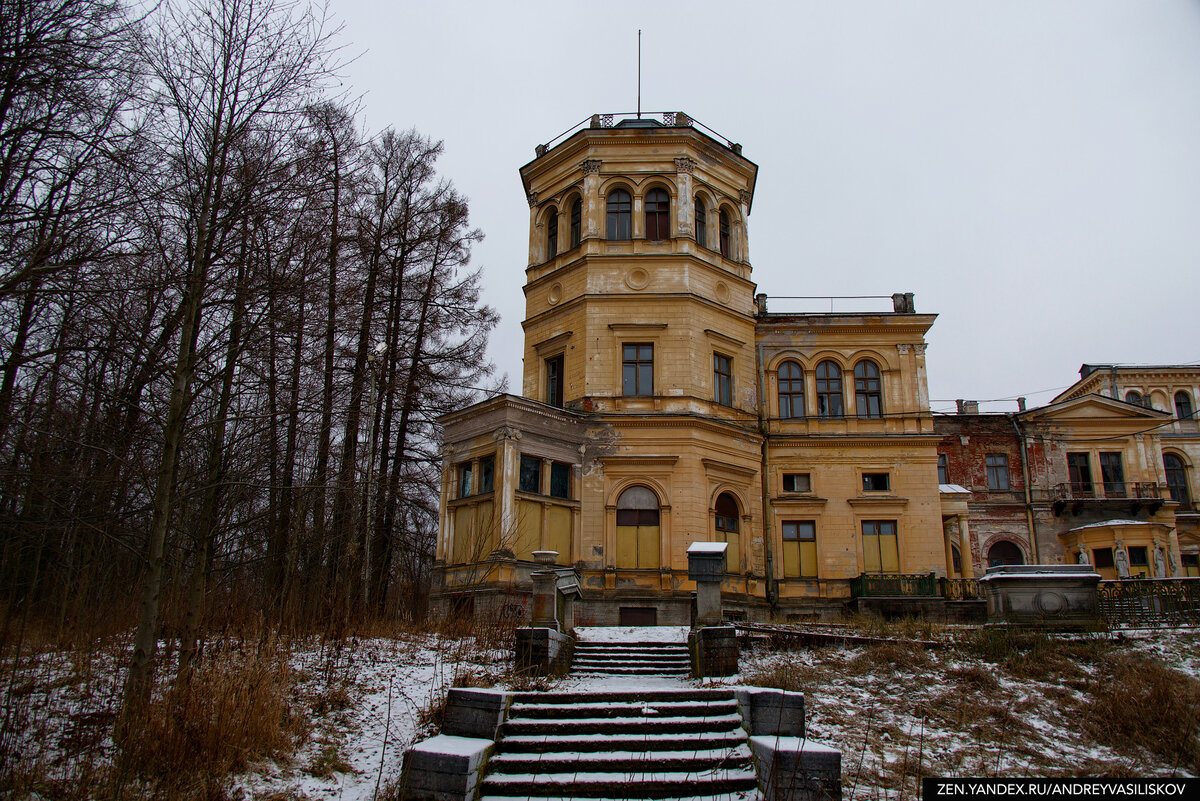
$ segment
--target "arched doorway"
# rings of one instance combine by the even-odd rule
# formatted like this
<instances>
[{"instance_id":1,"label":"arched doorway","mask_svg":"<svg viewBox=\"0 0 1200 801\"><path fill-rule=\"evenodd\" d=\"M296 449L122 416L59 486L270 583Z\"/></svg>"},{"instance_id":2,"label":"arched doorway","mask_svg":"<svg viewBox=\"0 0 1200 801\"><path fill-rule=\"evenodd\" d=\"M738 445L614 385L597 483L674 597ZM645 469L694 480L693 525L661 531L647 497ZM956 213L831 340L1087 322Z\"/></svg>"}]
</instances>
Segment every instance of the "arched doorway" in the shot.
<instances>
[{"instance_id":1,"label":"arched doorway","mask_svg":"<svg viewBox=\"0 0 1200 801\"><path fill-rule=\"evenodd\" d=\"M1019 546L1009 541L1001 540L992 545L988 551L988 563L989 567L1004 565L1024 565L1024 558Z\"/></svg>"},{"instance_id":2,"label":"arched doorway","mask_svg":"<svg viewBox=\"0 0 1200 801\"><path fill-rule=\"evenodd\" d=\"M660 517L658 497L645 486L633 486L622 492L616 504L616 533L617 547L616 562L618 568L658 568L660 564Z\"/></svg>"},{"instance_id":3,"label":"arched doorway","mask_svg":"<svg viewBox=\"0 0 1200 801\"><path fill-rule=\"evenodd\" d=\"M728 543L726 554L726 572L739 572L741 564L740 557L739 510L736 499L729 493L721 493L716 500L714 508L715 528L714 541Z\"/></svg>"}]
</instances>

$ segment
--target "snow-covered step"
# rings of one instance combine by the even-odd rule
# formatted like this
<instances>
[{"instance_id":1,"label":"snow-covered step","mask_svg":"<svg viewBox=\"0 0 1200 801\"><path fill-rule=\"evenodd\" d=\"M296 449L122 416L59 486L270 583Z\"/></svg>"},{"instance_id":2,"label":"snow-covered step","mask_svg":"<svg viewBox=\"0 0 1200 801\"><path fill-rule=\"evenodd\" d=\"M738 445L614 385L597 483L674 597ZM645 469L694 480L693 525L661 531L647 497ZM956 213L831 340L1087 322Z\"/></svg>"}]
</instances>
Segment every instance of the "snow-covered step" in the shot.
<instances>
[{"instance_id":1,"label":"snow-covered step","mask_svg":"<svg viewBox=\"0 0 1200 801\"><path fill-rule=\"evenodd\" d=\"M515 718L571 718L594 717L618 717L634 715L697 716L716 714L728 714L737 711L737 701L731 698L718 700L646 701L638 700L583 702L563 704L555 703L540 704L514 703L509 707L509 716Z\"/></svg>"},{"instance_id":2,"label":"snow-covered step","mask_svg":"<svg viewBox=\"0 0 1200 801\"><path fill-rule=\"evenodd\" d=\"M598 772L643 772L651 768L656 772L681 772L696 773L717 766L727 769L750 767L752 755L747 745L740 744L732 748L714 748L663 753L655 751L635 750L588 751L560 751L540 753L502 753L492 757L489 768L497 773L554 773L584 770Z\"/></svg>"},{"instance_id":3,"label":"snow-covered step","mask_svg":"<svg viewBox=\"0 0 1200 801\"><path fill-rule=\"evenodd\" d=\"M694 795L690 794L682 797L660 798L655 801L761 801L761 797L756 789L726 793L722 793L715 795ZM478 801L577 801L577 797L529 796L483 796ZM608 797L589 797L588 801L628 801L629 796L622 794Z\"/></svg>"},{"instance_id":4,"label":"snow-covered step","mask_svg":"<svg viewBox=\"0 0 1200 801\"><path fill-rule=\"evenodd\" d=\"M575 692L527 692L514 694L513 704L543 704L556 705L584 703L591 705L610 702L645 703L696 701L713 702L735 700L735 695L732 690L710 689L671 689L653 690L602 690L583 693Z\"/></svg>"},{"instance_id":5,"label":"snow-covered step","mask_svg":"<svg viewBox=\"0 0 1200 801\"><path fill-rule=\"evenodd\" d=\"M504 750L516 753L552 753L567 749L576 752L594 751L598 752L617 751L652 750L656 752L675 751L700 751L718 749L731 749L748 742L743 729L717 732L669 733L648 733L615 735L599 738L592 734L580 735L516 735L504 738Z\"/></svg>"},{"instance_id":6,"label":"snow-covered step","mask_svg":"<svg viewBox=\"0 0 1200 801\"><path fill-rule=\"evenodd\" d=\"M690 671L690 658L687 646L676 642L592 642L582 640L576 643L571 672L580 675L604 676L609 675L652 676L657 675L677 677L687 675Z\"/></svg>"},{"instance_id":7,"label":"snow-covered step","mask_svg":"<svg viewBox=\"0 0 1200 801\"><path fill-rule=\"evenodd\" d=\"M606 735L639 732L644 733L667 732L692 733L706 731L726 731L741 727L742 721L739 714L697 717L645 717L574 719L512 719L503 724L504 734L568 734L573 733Z\"/></svg>"},{"instance_id":8,"label":"snow-covered step","mask_svg":"<svg viewBox=\"0 0 1200 801\"><path fill-rule=\"evenodd\" d=\"M635 772L587 772L577 771L558 773L492 774L484 780L481 790L484 795L538 795L547 790L567 790L563 794L574 798L611 797L628 799L643 798L661 798L665 796L709 795L756 788L757 778L753 769L716 769L693 772L659 772L651 762L643 770Z\"/></svg>"}]
</instances>

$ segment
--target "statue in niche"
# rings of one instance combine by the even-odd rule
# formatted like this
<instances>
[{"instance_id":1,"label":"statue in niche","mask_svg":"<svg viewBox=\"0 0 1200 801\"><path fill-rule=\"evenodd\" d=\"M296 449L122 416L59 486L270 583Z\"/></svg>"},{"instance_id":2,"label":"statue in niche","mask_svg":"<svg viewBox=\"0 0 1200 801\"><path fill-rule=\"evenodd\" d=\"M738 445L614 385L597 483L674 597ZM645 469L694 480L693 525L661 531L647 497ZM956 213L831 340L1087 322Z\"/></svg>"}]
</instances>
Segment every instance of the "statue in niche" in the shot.
<instances>
[{"instance_id":1,"label":"statue in niche","mask_svg":"<svg viewBox=\"0 0 1200 801\"><path fill-rule=\"evenodd\" d=\"M1155 577L1163 578L1167 577L1166 566L1162 547L1156 547L1154 554Z\"/></svg>"},{"instance_id":2,"label":"statue in niche","mask_svg":"<svg viewBox=\"0 0 1200 801\"><path fill-rule=\"evenodd\" d=\"M1077 564L1085 565L1090 564L1087 549L1080 545L1077 557Z\"/></svg>"}]
</instances>

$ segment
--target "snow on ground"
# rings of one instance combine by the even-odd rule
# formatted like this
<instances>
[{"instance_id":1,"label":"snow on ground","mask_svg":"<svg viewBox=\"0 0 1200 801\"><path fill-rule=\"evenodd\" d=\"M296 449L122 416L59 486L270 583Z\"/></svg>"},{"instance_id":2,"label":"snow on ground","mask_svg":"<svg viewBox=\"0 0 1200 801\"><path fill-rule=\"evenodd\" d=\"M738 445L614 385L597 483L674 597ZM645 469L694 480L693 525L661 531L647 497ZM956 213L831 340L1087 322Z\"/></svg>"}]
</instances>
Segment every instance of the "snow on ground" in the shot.
<instances>
[{"instance_id":1,"label":"snow on ground","mask_svg":"<svg viewBox=\"0 0 1200 801\"><path fill-rule=\"evenodd\" d=\"M841 750L846 798L863 800L915 798L917 776L1144 775L1200 773L1196 766L1135 749L1116 750L1098 741L1080 721L1103 694L1105 675L1086 640L1075 642L1080 658L1051 653L1022 662L988 660L961 646L927 649L902 643L779 651L758 646L742 651L739 676L700 680L631 676L572 676L517 685L560 691L642 691L766 684L804 691L809 737ZM311 719L309 735L289 758L256 766L232 780L230 798L336 799L367 801L398 778L402 755L409 745L434 733L426 711L438 705L451 684L511 687L511 650L485 647L472 639L413 633L395 638L357 639L334 645L313 640L289 643L295 701ZM129 643L111 641L87 654L48 651L26 660L27 668L12 676L10 698L20 697L19 745L25 756L52 764L111 754L110 733ZM1108 653L1152 656L1194 678L1200 678L1200 631L1130 631L1100 646ZM618 643L670 637L682 642L688 630L665 626L652 633L625 627L580 630L585 638Z\"/></svg>"},{"instance_id":2,"label":"snow on ground","mask_svg":"<svg viewBox=\"0 0 1200 801\"><path fill-rule=\"evenodd\" d=\"M293 660L302 693L308 694L316 712L328 708L324 714L314 715L314 733L286 765L266 764L236 780L232 795L253 798L283 793L290 799L336 798L342 801L368 801L399 778L402 755L413 743L433 733L431 724L423 723L423 712L442 703L447 689L457 681L486 684L508 671L512 653L478 647L472 638L447 638L421 635L396 639L357 640L333 655L326 649L295 649Z\"/></svg>"}]
</instances>

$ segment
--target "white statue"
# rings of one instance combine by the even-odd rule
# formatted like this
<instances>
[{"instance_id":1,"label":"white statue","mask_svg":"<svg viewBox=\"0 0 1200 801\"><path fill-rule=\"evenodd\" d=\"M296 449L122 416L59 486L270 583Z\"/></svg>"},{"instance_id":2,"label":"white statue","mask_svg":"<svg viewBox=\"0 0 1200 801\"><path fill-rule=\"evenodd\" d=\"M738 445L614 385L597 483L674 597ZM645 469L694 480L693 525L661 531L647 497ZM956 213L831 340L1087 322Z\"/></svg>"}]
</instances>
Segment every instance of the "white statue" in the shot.
<instances>
[{"instance_id":1,"label":"white statue","mask_svg":"<svg viewBox=\"0 0 1200 801\"><path fill-rule=\"evenodd\" d=\"M1164 578L1167 576L1166 570L1166 566L1162 548L1157 546L1154 553L1155 574L1157 577Z\"/></svg>"},{"instance_id":2,"label":"white statue","mask_svg":"<svg viewBox=\"0 0 1200 801\"><path fill-rule=\"evenodd\" d=\"M1119 577L1124 578L1128 578L1130 574L1129 571L1129 560L1126 552L1123 547L1117 547L1115 554L1115 561Z\"/></svg>"},{"instance_id":3,"label":"white statue","mask_svg":"<svg viewBox=\"0 0 1200 801\"><path fill-rule=\"evenodd\" d=\"M1079 551L1077 557L1077 564L1085 565L1090 564L1087 550L1083 546L1079 546Z\"/></svg>"}]
</instances>

